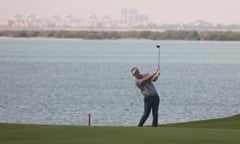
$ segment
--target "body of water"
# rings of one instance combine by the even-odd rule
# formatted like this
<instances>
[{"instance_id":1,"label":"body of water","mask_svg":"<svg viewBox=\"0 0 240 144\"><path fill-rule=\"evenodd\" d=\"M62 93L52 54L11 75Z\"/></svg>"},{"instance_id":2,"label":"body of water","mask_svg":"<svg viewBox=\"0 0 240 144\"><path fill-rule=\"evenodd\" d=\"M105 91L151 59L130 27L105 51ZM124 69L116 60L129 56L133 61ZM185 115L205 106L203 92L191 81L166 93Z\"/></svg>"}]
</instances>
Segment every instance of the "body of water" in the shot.
<instances>
[{"instance_id":1,"label":"body of water","mask_svg":"<svg viewBox=\"0 0 240 144\"><path fill-rule=\"evenodd\" d=\"M92 125L111 125L120 126L137 125L138 122L143 112L143 97L135 86L133 78L130 73L130 69L134 66L138 66L143 73L149 73L154 71L157 67L158 49L154 46L161 44L160 66L161 70L161 77L155 84L160 96L159 120L159 124L180 122L213 118L224 117L240 113L240 42L217 42L195 41L162 41L140 40L87 40L45 39L2 39L0 41L0 122L5 123L22 123L45 124L88 125L88 113L92 113ZM151 125L151 117L146 123Z\"/></svg>"}]
</instances>

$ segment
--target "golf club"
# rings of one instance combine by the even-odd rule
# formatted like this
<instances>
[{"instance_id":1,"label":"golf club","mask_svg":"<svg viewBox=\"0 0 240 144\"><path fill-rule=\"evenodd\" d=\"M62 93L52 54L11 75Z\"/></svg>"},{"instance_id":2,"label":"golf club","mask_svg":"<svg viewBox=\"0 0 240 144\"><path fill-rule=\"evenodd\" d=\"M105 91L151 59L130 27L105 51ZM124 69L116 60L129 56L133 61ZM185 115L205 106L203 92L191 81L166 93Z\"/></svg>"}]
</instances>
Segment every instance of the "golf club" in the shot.
<instances>
[{"instance_id":1,"label":"golf club","mask_svg":"<svg viewBox=\"0 0 240 144\"><path fill-rule=\"evenodd\" d=\"M156 45L156 46L158 49L158 68L160 68L160 45Z\"/></svg>"}]
</instances>

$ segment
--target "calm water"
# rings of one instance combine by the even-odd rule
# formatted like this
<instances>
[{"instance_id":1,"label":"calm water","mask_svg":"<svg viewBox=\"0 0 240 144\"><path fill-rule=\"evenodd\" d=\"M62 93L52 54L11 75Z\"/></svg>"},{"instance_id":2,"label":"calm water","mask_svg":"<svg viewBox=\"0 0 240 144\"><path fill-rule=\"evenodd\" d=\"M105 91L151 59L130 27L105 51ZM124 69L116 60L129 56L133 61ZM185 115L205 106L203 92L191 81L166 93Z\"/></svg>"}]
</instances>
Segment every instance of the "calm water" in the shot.
<instances>
[{"instance_id":1,"label":"calm water","mask_svg":"<svg viewBox=\"0 0 240 144\"><path fill-rule=\"evenodd\" d=\"M52 124L62 124L87 125L87 117L88 113L92 113L92 125L136 125L143 112L143 98L138 89L134 86L134 81L130 74L131 67L137 66L145 73L154 71L157 65L157 59L158 49L154 47L157 43L161 45L161 76L159 80L155 85L160 95L159 123L170 123L221 117L240 113L240 42L218 42L162 41L140 40L85 40L41 39L1 39L0 41L0 122L19 123ZM151 124L151 117L146 123Z\"/></svg>"}]
</instances>

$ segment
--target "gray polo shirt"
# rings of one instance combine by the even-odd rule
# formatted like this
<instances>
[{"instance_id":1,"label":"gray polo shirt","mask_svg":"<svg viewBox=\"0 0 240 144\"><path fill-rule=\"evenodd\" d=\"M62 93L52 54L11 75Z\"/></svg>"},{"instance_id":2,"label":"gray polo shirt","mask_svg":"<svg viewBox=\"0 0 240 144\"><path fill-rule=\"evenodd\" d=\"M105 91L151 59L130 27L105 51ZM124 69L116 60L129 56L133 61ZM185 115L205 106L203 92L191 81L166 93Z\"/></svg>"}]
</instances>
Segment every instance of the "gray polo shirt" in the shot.
<instances>
[{"instance_id":1,"label":"gray polo shirt","mask_svg":"<svg viewBox=\"0 0 240 144\"><path fill-rule=\"evenodd\" d=\"M139 81L150 74L144 74L143 76L142 74L140 79L136 79L136 86L140 89L142 94L145 96L153 96L157 95L157 91L151 80L146 81L142 83Z\"/></svg>"}]
</instances>

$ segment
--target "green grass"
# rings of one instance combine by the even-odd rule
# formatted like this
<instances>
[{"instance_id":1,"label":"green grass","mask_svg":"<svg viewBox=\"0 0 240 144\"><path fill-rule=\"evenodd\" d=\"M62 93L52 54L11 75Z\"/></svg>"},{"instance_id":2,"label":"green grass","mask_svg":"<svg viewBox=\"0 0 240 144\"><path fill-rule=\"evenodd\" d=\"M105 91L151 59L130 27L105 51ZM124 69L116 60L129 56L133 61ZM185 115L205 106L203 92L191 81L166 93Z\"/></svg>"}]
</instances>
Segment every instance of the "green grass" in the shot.
<instances>
[{"instance_id":1,"label":"green grass","mask_svg":"<svg viewBox=\"0 0 240 144\"><path fill-rule=\"evenodd\" d=\"M155 143L164 144L240 144L240 114L232 117L227 118L210 120L193 122L167 125L162 125L156 128L148 127L139 128L137 127L114 127L96 126L92 127L82 126L66 126L44 125L33 125L11 124L0 124L0 144L157 144Z\"/></svg>"}]
</instances>

